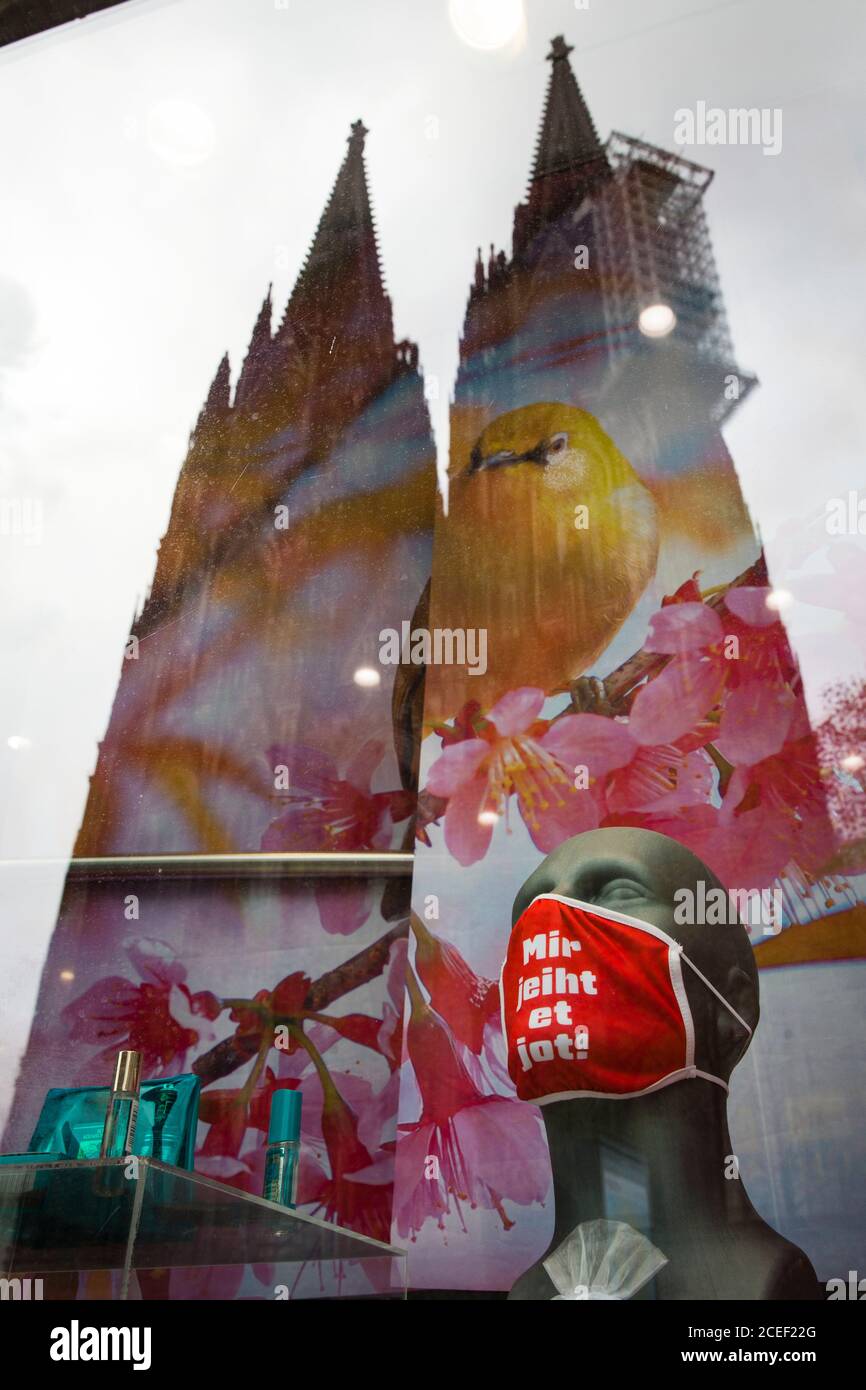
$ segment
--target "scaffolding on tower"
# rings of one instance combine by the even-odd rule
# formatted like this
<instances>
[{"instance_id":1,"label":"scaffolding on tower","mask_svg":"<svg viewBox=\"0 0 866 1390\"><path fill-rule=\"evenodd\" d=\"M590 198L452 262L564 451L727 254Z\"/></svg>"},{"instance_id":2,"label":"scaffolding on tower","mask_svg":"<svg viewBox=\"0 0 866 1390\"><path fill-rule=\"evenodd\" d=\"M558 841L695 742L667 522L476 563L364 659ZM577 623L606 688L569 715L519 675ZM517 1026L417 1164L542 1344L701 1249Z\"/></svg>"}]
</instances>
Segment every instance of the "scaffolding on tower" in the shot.
<instances>
[{"instance_id":1,"label":"scaffolding on tower","mask_svg":"<svg viewBox=\"0 0 866 1390\"><path fill-rule=\"evenodd\" d=\"M613 382L621 389L625 377L635 383L647 367L676 366L678 377L699 393L713 421L720 425L755 384L755 377L736 366L703 201L713 171L640 140L614 131L605 146L612 176L598 189L597 202L604 311ZM662 304L672 308L676 326L668 340L649 340L639 329L640 314L646 307Z\"/></svg>"}]
</instances>

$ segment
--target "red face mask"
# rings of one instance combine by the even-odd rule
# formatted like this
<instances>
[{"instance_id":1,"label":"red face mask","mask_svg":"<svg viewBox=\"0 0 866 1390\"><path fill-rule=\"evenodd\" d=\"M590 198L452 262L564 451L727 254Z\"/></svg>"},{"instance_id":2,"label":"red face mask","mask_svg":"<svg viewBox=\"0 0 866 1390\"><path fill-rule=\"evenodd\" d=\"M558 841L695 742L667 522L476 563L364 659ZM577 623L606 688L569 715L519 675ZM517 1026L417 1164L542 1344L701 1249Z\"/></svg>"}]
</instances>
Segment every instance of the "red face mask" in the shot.
<instances>
[{"instance_id":1,"label":"red face mask","mask_svg":"<svg viewBox=\"0 0 866 1390\"><path fill-rule=\"evenodd\" d=\"M723 1079L697 1069L694 1063L694 1026L682 976L682 961L710 989L751 1037L752 1030L683 952L681 945L657 927L640 920L553 894L536 897L514 925L500 979L503 1029L507 1044L508 1068L519 1098L541 1104L566 1098L595 1097L629 1098L642 1095L683 1079L703 1078L728 1089Z\"/></svg>"}]
</instances>

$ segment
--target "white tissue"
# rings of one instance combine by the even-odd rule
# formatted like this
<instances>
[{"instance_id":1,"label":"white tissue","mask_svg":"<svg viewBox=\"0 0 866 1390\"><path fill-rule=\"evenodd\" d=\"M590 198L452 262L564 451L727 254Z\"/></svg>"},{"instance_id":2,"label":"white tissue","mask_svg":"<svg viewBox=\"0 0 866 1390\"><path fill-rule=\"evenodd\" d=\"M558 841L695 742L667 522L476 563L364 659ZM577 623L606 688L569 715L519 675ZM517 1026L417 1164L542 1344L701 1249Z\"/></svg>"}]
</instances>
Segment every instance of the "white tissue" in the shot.
<instances>
[{"instance_id":1,"label":"white tissue","mask_svg":"<svg viewBox=\"0 0 866 1390\"><path fill-rule=\"evenodd\" d=\"M553 1301L599 1301L626 1300L632 1297L669 1261L645 1236L626 1223L599 1219L581 1223L543 1263L558 1292Z\"/></svg>"}]
</instances>

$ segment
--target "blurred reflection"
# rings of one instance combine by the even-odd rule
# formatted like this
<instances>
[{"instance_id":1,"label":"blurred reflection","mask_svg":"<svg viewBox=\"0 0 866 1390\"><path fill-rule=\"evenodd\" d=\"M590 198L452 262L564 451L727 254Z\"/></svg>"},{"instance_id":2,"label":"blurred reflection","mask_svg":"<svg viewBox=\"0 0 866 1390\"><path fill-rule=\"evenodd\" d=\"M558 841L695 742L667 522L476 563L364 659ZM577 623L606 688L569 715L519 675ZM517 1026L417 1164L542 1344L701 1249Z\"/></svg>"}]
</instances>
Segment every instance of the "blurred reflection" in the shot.
<instances>
[{"instance_id":1,"label":"blurred reflection","mask_svg":"<svg viewBox=\"0 0 866 1390\"><path fill-rule=\"evenodd\" d=\"M297 284L275 331L270 289L262 304L233 393L228 356L222 359L190 440L150 592L127 643L117 695L76 845L77 855L220 850L385 848L410 809L405 797L386 795L400 784L390 745L390 672L378 666L379 630L399 621L429 572L434 476L433 443L414 344L394 342L390 300L384 291L363 160L366 131L360 120L353 125L347 154Z\"/></svg>"},{"instance_id":2,"label":"blurred reflection","mask_svg":"<svg viewBox=\"0 0 866 1390\"><path fill-rule=\"evenodd\" d=\"M394 667L380 664L378 632L410 611L429 573L435 480L434 449L415 345L396 341L379 261L364 164L366 128L356 120L338 177L282 319L275 330L267 291L233 392L228 356L222 358L191 436L149 595L129 634L109 725L101 745L76 846L77 857L237 851L371 852L401 844L413 810L412 749L394 748L390 706ZM293 890L277 883L140 881L133 862L126 877L67 880L5 1143L25 1142L47 1086L107 1079L113 1054L132 1037L150 1077L193 1066L202 1075L204 1137L196 1168L259 1193L270 1094L281 1085L302 1086L308 1128L299 1202L383 1240L389 1235L402 975L408 905L405 879L321 878ZM298 1030L280 1052L274 1029L289 1018Z\"/></svg>"},{"instance_id":3,"label":"blurred reflection","mask_svg":"<svg viewBox=\"0 0 866 1390\"><path fill-rule=\"evenodd\" d=\"M525 35L525 18L523 0L449 0L449 13L452 25L459 38L471 47L487 51L500 49Z\"/></svg>"}]
</instances>

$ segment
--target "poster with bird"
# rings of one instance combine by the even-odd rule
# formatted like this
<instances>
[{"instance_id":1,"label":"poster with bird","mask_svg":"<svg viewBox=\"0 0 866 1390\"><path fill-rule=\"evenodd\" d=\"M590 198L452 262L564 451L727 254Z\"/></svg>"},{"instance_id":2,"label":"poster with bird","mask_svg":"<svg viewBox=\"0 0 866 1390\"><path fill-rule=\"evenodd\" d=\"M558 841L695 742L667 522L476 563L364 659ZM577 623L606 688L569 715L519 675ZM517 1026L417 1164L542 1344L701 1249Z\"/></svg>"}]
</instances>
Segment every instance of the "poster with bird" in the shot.
<instances>
[{"instance_id":1,"label":"poster with bird","mask_svg":"<svg viewBox=\"0 0 866 1390\"><path fill-rule=\"evenodd\" d=\"M549 1165L540 1117L516 1100L505 1066L496 981L507 941L514 893L541 859L570 836L601 826L627 825L659 830L692 849L729 889L774 890L790 921L802 914L816 884L831 895L833 834L799 673L722 428L755 383L732 356L702 203L710 172L644 142L616 135L602 146L571 70L568 44L556 38L545 112L527 197L515 212L512 254L479 255L469 296L452 410L449 473L437 506L431 579L414 612L394 695L395 728L417 733L420 766L407 1007L396 1157L394 1238L411 1241L416 1275L428 1287L507 1288L550 1237ZM423 682L411 643L428 634ZM748 926L756 945L775 928L757 920Z\"/></svg>"}]
</instances>

